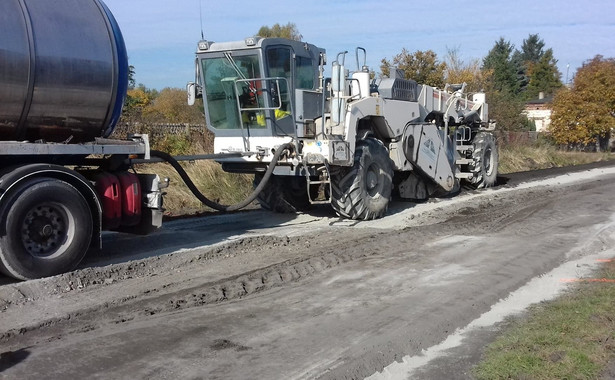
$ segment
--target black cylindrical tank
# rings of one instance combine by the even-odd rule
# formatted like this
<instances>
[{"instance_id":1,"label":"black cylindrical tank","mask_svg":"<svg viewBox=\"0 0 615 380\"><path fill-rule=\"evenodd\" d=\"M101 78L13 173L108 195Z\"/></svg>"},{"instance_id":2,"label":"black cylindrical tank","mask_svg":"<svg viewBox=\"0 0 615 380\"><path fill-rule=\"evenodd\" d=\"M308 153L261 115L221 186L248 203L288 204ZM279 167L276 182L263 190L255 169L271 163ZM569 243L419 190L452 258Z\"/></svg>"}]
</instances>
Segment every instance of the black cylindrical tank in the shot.
<instances>
[{"instance_id":1,"label":"black cylindrical tank","mask_svg":"<svg viewBox=\"0 0 615 380\"><path fill-rule=\"evenodd\" d=\"M109 137L119 119L126 94L128 79L128 63L125 45L121 32L112 14L101 0L1 0L0 5L0 141L35 141L60 142L69 141L73 143L91 141L97 137Z\"/></svg>"}]
</instances>

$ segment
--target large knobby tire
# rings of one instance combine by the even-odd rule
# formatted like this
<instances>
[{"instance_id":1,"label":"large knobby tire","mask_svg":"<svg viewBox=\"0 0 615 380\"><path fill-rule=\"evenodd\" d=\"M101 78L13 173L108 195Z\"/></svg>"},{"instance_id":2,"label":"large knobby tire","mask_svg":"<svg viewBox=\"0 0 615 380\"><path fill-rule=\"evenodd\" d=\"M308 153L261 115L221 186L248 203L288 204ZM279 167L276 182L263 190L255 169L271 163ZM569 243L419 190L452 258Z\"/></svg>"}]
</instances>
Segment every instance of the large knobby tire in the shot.
<instances>
[{"instance_id":1,"label":"large knobby tire","mask_svg":"<svg viewBox=\"0 0 615 380\"><path fill-rule=\"evenodd\" d=\"M470 180L470 184L476 188L485 188L495 186L497 179L499 157L495 138L492 133L483 132L479 132L475 137L473 141L473 148L472 158L473 162L470 166L470 170L474 176Z\"/></svg>"},{"instance_id":2,"label":"large knobby tire","mask_svg":"<svg viewBox=\"0 0 615 380\"><path fill-rule=\"evenodd\" d=\"M300 211L306 211L310 209L311 205L307 193L307 183L305 177L278 176L272 175L262 191L258 196L257 201L263 209L279 213L292 213ZM254 187L258 186L263 178L263 174L255 174L254 181Z\"/></svg>"},{"instance_id":3,"label":"large knobby tire","mask_svg":"<svg viewBox=\"0 0 615 380\"><path fill-rule=\"evenodd\" d=\"M16 279L27 280L55 275L74 269L85 255L89 247L93 230L93 221L91 211L86 201L80 192L70 184L56 179L46 178L35 178L20 184L16 190L11 192L0 210L0 271Z\"/></svg>"},{"instance_id":4,"label":"large knobby tire","mask_svg":"<svg viewBox=\"0 0 615 380\"><path fill-rule=\"evenodd\" d=\"M353 166L348 170L342 170L332 174L332 186L331 203L333 208L340 216L357 220L371 220L379 218L385 215L391 197L393 173L393 163L389 157L388 151L380 141L372 138L368 138L358 143L356 147Z\"/></svg>"}]
</instances>

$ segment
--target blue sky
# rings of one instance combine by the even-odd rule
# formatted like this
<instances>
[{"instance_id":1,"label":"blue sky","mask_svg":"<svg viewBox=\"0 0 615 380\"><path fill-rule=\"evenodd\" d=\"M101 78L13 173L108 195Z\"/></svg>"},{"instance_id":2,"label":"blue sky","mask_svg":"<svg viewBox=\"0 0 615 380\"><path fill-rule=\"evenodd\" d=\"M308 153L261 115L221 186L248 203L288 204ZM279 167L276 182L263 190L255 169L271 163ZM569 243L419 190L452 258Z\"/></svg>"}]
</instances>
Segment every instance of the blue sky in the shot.
<instances>
[{"instance_id":1,"label":"blue sky","mask_svg":"<svg viewBox=\"0 0 615 380\"><path fill-rule=\"evenodd\" d=\"M206 39L219 42L241 40L256 33L261 26L292 22L296 24L304 40L326 49L330 58L344 50L353 51L359 45L367 50L368 65L378 73L381 58L391 58L405 48L411 52L432 49L443 60L449 48L456 48L464 60L484 57L501 36L519 48L527 35L538 33L548 47L553 48L564 81L569 63L569 79L582 63L598 54L608 57L615 57L615 0L578 1L550 0L518 0L514 1L482 0L454 0L435 2L404 0L381 1L367 0L250 1L238 0L213 1L209 0L103 0L114 14L123 32L127 45L130 64L135 65L137 82L151 88L182 87L194 78L194 53L201 33L200 6L202 6L203 29Z\"/></svg>"}]
</instances>

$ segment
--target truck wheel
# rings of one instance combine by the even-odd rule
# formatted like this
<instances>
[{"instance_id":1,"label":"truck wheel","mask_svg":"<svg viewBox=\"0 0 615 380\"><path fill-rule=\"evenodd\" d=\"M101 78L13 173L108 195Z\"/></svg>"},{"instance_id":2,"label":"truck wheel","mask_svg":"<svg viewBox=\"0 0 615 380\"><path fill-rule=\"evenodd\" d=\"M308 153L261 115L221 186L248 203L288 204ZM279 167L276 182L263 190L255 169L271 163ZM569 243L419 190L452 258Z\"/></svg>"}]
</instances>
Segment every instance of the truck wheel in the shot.
<instances>
[{"instance_id":1,"label":"truck wheel","mask_svg":"<svg viewBox=\"0 0 615 380\"><path fill-rule=\"evenodd\" d=\"M490 133L480 132L475 137L473 143L474 149L472 155L473 162L470 166L470 170L473 174L473 176L470 180L470 184L476 188L485 188L494 186L496 184L498 168L498 152L494 135Z\"/></svg>"},{"instance_id":2,"label":"truck wheel","mask_svg":"<svg viewBox=\"0 0 615 380\"><path fill-rule=\"evenodd\" d=\"M293 213L299 211L306 211L311 207L307 194L307 184L305 178L301 177L277 177L273 175L261 193L258 195L257 200L263 209L279 213ZM254 183L254 187L258 186L263 176L262 174L255 174Z\"/></svg>"},{"instance_id":3,"label":"truck wheel","mask_svg":"<svg viewBox=\"0 0 615 380\"><path fill-rule=\"evenodd\" d=\"M81 193L68 183L50 178L35 178L19 186L6 200L0 211L0 271L14 278L25 280L55 275L74 269L86 254L90 244L93 228L92 214L88 205Z\"/></svg>"},{"instance_id":4,"label":"truck wheel","mask_svg":"<svg viewBox=\"0 0 615 380\"><path fill-rule=\"evenodd\" d=\"M392 190L393 164L384 145L376 139L368 138L358 143L355 151L354 164L349 170L343 170L337 173L332 173L332 186L331 203L335 211L341 216L348 218L360 220L370 220L380 218L386 213L391 195Z\"/></svg>"}]
</instances>

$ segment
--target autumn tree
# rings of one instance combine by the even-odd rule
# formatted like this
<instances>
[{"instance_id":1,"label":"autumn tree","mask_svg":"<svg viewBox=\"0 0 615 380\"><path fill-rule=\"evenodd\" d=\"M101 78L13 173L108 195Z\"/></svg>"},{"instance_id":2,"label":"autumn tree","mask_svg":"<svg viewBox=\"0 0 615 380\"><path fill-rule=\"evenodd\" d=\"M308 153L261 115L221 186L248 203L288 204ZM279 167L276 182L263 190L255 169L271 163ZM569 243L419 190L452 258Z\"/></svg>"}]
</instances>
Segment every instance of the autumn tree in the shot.
<instances>
[{"instance_id":1,"label":"autumn tree","mask_svg":"<svg viewBox=\"0 0 615 380\"><path fill-rule=\"evenodd\" d=\"M264 37L276 37L289 39L299 41L301 41L303 37L300 33L296 25L296 24L290 22L285 25L281 25L277 23L271 27L267 26L262 26L257 33L257 36Z\"/></svg>"},{"instance_id":2,"label":"autumn tree","mask_svg":"<svg viewBox=\"0 0 615 380\"><path fill-rule=\"evenodd\" d=\"M158 95L158 91L146 88L143 84L139 84L137 87L131 88L127 91L126 98L123 109L122 121L131 122L140 121L144 109L150 105Z\"/></svg>"},{"instance_id":3,"label":"autumn tree","mask_svg":"<svg viewBox=\"0 0 615 380\"><path fill-rule=\"evenodd\" d=\"M405 47L401 53L393 57L392 62L386 59L381 59L381 73L385 76L390 76L391 67L396 67L404 72L405 79L412 79L420 84L424 84L439 88L443 88L445 84L444 77L444 73L446 69L446 63L438 61L436 53L430 50L426 51L417 51L411 54Z\"/></svg>"},{"instance_id":4,"label":"autumn tree","mask_svg":"<svg viewBox=\"0 0 615 380\"><path fill-rule=\"evenodd\" d=\"M466 83L466 93L470 93L482 91L484 88L487 77L486 72L483 72L480 67L480 61L477 59L473 59L466 63L461 59L457 48L448 49L444 63L446 64L445 77L447 83L456 84Z\"/></svg>"},{"instance_id":5,"label":"autumn tree","mask_svg":"<svg viewBox=\"0 0 615 380\"><path fill-rule=\"evenodd\" d=\"M566 145L570 148L588 145L601 142L598 147L604 149L611 130L615 125L615 59L611 58L606 59L599 55L584 63L577 72L571 89L564 88L557 92L553 102L553 111L552 120L549 130L557 143Z\"/></svg>"},{"instance_id":6,"label":"autumn tree","mask_svg":"<svg viewBox=\"0 0 615 380\"><path fill-rule=\"evenodd\" d=\"M143 117L145 121L160 123L178 123L197 124L205 122L201 106L189 106L187 103L185 90L177 88L164 88L154 100L143 109Z\"/></svg>"}]
</instances>

